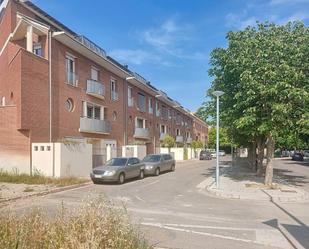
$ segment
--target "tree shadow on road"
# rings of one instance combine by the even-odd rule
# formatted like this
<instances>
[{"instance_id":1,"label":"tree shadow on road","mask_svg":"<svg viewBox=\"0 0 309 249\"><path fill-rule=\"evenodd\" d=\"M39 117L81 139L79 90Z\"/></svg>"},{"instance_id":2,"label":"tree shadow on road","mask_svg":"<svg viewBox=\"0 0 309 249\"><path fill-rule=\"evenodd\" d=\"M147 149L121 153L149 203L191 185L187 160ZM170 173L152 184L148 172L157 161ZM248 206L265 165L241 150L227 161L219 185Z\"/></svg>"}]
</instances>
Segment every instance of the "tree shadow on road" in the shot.
<instances>
[{"instance_id":1,"label":"tree shadow on road","mask_svg":"<svg viewBox=\"0 0 309 249\"><path fill-rule=\"evenodd\" d=\"M260 183L264 183L264 176L259 176L249 167L247 163L241 163L236 165L232 165L232 160L228 161L224 161L220 162L220 175L230 178L230 179L238 182L246 180L255 182ZM274 182L283 184L287 184L295 186L301 187L309 182L309 178L305 176L301 175L297 175L291 170L274 168ZM208 177L215 175L216 167L207 168L202 174L203 176Z\"/></svg>"}]
</instances>

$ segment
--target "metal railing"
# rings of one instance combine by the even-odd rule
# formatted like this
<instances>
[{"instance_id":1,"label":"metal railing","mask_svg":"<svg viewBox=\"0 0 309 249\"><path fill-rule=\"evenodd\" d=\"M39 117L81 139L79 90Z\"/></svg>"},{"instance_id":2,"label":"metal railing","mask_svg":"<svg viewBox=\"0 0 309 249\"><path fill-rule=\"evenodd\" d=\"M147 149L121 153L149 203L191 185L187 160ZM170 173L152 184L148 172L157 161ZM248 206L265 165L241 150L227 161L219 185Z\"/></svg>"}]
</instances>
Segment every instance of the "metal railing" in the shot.
<instances>
[{"instance_id":1,"label":"metal railing","mask_svg":"<svg viewBox=\"0 0 309 249\"><path fill-rule=\"evenodd\" d=\"M177 136L176 137L176 142L179 143L183 143L184 141L183 136L179 135Z\"/></svg>"},{"instance_id":2,"label":"metal railing","mask_svg":"<svg viewBox=\"0 0 309 249\"><path fill-rule=\"evenodd\" d=\"M80 130L81 132L98 133L102 133L107 134L105 133L110 133L111 129L111 125L109 121L105 120L103 120L93 119L85 117L80 117Z\"/></svg>"},{"instance_id":3,"label":"metal railing","mask_svg":"<svg viewBox=\"0 0 309 249\"><path fill-rule=\"evenodd\" d=\"M161 141L165 139L165 137L169 134L166 133L162 133L161 131L160 135L160 139Z\"/></svg>"},{"instance_id":4,"label":"metal railing","mask_svg":"<svg viewBox=\"0 0 309 249\"><path fill-rule=\"evenodd\" d=\"M147 138L147 140L150 136L150 133L148 128L143 128L135 127L134 137L143 138Z\"/></svg>"},{"instance_id":5,"label":"metal railing","mask_svg":"<svg viewBox=\"0 0 309 249\"><path fill-rule=\"evenodd\" d=\"M105 50L100 47L86 37L82 35L80 36L76 36L75 38L85 46L97 54L105 58L106 58L106 54Z\"/></svg>"},{"instance_id":6,"label":"metal railing","mask_svg":"<svg viewBox=\"0 0 309 249\"><path fill-rule=\"evenodd\" d=\"M88 80L87 81L87 87L86 92L89 94L94 95L98 97L104 97L105 95L105 86L101 83L97 81L90 79Z\"/></svg>"}]
</instances>

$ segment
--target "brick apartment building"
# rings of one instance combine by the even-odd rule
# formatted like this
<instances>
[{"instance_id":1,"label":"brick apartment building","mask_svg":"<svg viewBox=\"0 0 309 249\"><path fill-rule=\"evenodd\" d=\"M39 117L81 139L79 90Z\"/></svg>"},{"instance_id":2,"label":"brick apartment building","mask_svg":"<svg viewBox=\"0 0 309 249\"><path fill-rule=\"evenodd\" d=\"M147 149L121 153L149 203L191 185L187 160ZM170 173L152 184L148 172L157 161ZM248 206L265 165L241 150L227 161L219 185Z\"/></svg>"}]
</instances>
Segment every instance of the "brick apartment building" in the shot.
<instances>
[{"instance_id":1,"label":"brick apartment building","mask_svg":"<svg viewBox=\"0 0 309 249\"><path fill-rule=\"evenodd\" d=\"M7 0L0 0L0 151L0 169L4 164L28 171L31 167L31 144L39 142L54 142L69 139L86 139L93 144L93 155L103 155L106 147L120 148L124 145L133 144L146 144L148 153L153 153L167 134L174 136L178 143L189 144L195 139L207 142L208 129L207 124L182 107L179 103L168 97L166 93L157 89L141 76L131 71L106 54L104 50L85 37L77 34L29 1ZM93 163L97 164L100 160L94 159Z\"/></svg>"}]
</instances>

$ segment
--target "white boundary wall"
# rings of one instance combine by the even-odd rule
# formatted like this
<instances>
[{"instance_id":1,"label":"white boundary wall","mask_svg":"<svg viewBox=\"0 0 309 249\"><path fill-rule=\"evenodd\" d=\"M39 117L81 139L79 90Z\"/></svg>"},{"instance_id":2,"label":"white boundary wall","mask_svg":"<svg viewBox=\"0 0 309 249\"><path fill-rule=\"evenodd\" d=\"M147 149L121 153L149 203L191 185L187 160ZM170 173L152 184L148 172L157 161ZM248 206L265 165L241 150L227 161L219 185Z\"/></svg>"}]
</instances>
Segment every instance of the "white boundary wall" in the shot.
<instances>
[{"instance_id":1,"label":"white boundary wall","mask_svg":"<svg viewBox=\"0 0 309 249\"><path fill-rule=\"evenodd\" d=\"M126 146L122 146L122 156L125 157L136 157L140 159L143 159L147 154L146 145L128 145Z\"/></svg>"},{"instance_id":2,"label":"white boundary wall","mask_svg":"<svg viewBox=\"0 0 309 249\"><path fill-rule=\"evenodd\" d=\"M92 169L92 145L84 142L80 143L67 144L61 143L32 143L32 169L33 173L38 172L46 176L63 177L75 176L76 177L88 177Z\"/></svg>"}]
</instances>

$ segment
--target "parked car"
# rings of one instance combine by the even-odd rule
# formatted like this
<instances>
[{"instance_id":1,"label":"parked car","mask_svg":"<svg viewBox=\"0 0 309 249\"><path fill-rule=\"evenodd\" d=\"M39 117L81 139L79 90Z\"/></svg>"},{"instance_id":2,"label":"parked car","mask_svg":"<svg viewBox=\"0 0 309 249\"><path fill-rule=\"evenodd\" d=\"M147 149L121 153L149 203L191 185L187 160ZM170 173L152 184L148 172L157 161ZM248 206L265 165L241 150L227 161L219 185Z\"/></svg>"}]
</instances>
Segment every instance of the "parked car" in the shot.
<instances>
[{"instance_id":1,"label":"parked car","mask_svg":"<svg viewBox=\"0 0 309 249\"><path fill-rule=\"evenodd\" d=\"M150 154L152 155L147 155L142 161L145 165L145 175L153 175L158 176L161 172L166 171L174 171L176 163L172 156L168 154Z\"/></svg>"},{"instance_id":2,"label":"parked car","mask_svg":"<svg viewBox=\"0 0 309 249\"><path fill-rule=\"evenodd\" d=\"M127 179L139 177L140 179L144 178L144 174L145 166L138 158L132 157L116 157L118 158L113 158L105 163L104 165L94 168L90 174L91 180L92 178L93 183L106 182L117 182L122 185L125 181Z\"/></svg>"},{"instance_id":3,"label":"parked car","mask_svg":"<svg viewBox=\"0 0 309 249\"><path fill-rule=\"evenodd\" d=\"M224 150L219 150L219 156L225 156L226 154Z\"/></svg>"},{"instance_id":4,"label":"parked car","mask_svg":"<svg viewBox=\"0 0 309 249\"><path fill-rule=\"evenodd\" d=\"M204 150L203 149L200 153L199 158L199 160L211 160L212 158L210 151Z\"/></svg>"},{"instance_id":5,"label":"parked car","mask_svg":"<svg viewBox=\"0 0 309 249\"><path fill-rule=\"evenodd\" d=\"M292 159L292 160L297 161L303 161L304 159L303 155L301 154L303 153L297 152L293 154Z\"/></svg>"},{"instance_id":6,"label":"parked car","mask_svg":"<svg viewBox=\"0 0 309 249\"><path fill-rule=\"evenodd\" d=\"M225 156L226 155L224 150L219 150L219 154L218 152L219 156ZM216 151L212 151L214 152L211 152L211 156L214 158L218 157L217 156Z\"/></svg>"},{"instance_id":7,"label":"parked car","mask_svg":"<svg viewBox=\"0 0 309 249\"><path fill-rule=\"evenodd\" d=\"M304 150L304 157L309 157L309 150Z\"/></svg>"}]
</instances>

